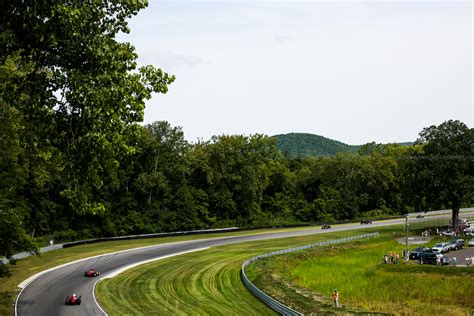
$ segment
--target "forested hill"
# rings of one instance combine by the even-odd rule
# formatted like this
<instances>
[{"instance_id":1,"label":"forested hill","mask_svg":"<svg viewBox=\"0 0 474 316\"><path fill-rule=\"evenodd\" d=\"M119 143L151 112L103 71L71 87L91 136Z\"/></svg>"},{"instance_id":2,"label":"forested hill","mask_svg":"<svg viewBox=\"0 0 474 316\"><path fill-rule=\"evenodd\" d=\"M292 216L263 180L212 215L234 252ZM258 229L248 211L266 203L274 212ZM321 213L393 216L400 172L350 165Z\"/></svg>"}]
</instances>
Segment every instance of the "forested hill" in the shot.
<instances>
[{"instance_id":1,"label":"forested hill","mask_svg":"<svg viewBox=\"0 0 474 316\"><path fill-rule=\"evenodd\" d=\"M271 136L277 139L277 145L281 152L286 155L295 158L326 156L332 156L338 153L345 152L357 152L363 145L349 145L336 140L331 139L318 135L306 133L289 133L287 134L282 134ZM413 144L413 142L402 142L398 145L409 146Z\"/></svg>"},{"instance_id":2,"label":"forested hill","mask_svg":"<svg viewBox=\"0 0 474 316\"><path fill-rule=\"evenodd\" d=\"M323 156L332 156L339 152L355 152L362 146L356 145L350 145L318 135L305 133L290 133L288 134L283 134L272 136L277 139L277 145L281 152L292 157Z\"/></svg>"}]
</instances>

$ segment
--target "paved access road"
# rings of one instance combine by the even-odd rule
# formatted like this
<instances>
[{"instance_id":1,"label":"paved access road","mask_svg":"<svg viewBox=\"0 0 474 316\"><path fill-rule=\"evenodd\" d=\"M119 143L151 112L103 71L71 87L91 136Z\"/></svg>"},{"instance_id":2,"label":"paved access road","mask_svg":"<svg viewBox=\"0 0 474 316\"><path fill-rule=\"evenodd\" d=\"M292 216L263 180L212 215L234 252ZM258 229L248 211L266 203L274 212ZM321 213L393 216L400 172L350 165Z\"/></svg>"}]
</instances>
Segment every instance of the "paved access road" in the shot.
<instances>
[{"instance_id":1,"label":"paved access road","mask_svg":"<svg viewBox=\"0 0 474 316\"><path fill-rule=\"evenodd\" d=\"M15 309L16 315L33 315L37 316L48 315L101 315L105 314L97 304L94 295L94 285L101 278L111 274L115 271L126 266L155 258L203 248L243 242L325 233L336 231L354 230L370 227L380 227L401 224L405 223L405 218L375 222L371 225L361 225L357 223L336 226L328 230L322 230L314 227L302 230L283 232L267 233L255 235L213 238L164 244L119 252L87 259L54 269L43 274L28 284L19 295ZM78 306L65 306L66 296L73 293L82 296L82 304ZM101 277L87 278L83 276L84 271L92 267L102 271ZM429 217L433 219L443 217L450 217L449 213ZM474 214L471 210L462 214Z\"/></svg>"}]
</instances>

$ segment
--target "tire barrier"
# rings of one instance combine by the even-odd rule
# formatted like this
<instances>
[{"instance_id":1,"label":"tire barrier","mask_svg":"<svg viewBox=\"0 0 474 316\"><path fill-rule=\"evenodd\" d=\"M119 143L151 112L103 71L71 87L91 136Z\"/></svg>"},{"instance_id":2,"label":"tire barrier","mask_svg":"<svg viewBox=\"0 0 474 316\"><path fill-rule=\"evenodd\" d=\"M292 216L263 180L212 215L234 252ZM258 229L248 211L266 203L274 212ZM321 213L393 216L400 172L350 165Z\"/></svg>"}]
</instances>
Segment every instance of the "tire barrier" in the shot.
<instances>
[{"instance_id":1,"label":"tire barrier","mask_svg":"<svg viewBox=\"0 0 474 316\"><path fill-rule=\"evenodd\" d=\"M277 255L285 254L317 247L330 245L348 242L357 240L370 238L379 236L378 232L366 234L332 240L291 248L281 250L259 255L247 260L242 264L241 271L241 275L243 282L249 291L255 296L268 306L277 312L282 315L304 315L297 311L296 311L276 300L255 286L247 277L245 273L245 267L249 265L253 262L262 258L265 258Z\"/></svg>"}]
</instances>

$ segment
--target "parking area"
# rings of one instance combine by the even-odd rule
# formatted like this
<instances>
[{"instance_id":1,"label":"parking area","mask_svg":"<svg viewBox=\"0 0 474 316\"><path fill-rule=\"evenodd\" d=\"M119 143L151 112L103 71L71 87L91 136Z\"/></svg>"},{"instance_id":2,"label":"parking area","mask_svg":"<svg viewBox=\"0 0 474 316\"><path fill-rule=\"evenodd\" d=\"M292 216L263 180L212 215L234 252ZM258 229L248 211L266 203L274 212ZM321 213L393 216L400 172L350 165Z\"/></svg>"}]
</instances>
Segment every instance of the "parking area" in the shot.
<instances>
[{"instance_id":1,"label":"parking area","mask_svg":"<svg viewBox=\"0 0 474 316\"><path fill-rule=\"evenodd\" d=\"M456 251L452 250L444 254L447 256L452 260L452 259L455 255L457 260L457 265L466 265L466 258L470 258L474 257L474 247L468 247L466 242L466 246L462 249Z\"/></svg>"}]
</instances>

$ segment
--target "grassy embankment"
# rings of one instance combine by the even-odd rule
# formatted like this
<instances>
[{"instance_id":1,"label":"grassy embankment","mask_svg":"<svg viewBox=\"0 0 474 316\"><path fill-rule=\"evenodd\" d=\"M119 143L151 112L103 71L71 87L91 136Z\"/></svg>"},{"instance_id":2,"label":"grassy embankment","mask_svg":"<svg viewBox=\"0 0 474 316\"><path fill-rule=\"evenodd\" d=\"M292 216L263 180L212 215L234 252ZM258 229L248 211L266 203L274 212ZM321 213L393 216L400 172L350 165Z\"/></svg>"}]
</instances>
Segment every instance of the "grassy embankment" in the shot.
<instances>
[{"instance_id":1,"label":"grassy embankment","mask_svg":"<svg viewBox=\"0 0 474 316\"><path fill-rule=\"evenodd\" d=\"M204 252L189 254L149 264L126 272L114 279L105 281L100 285L98 290L101 302L113 314L123 314L125 310L133 314L139 313L141 307L154 312L160 311L191 312L198 308L201 312L230 311L234 314L239 312L246 313L246 306L252 306L254 312L271 313L242 286L238 273L242 262L249 257L268 251L335 238L364 233L360 231L352 231L294 238L282 240L275 240L213 248ZM2 279L0 286L0 296L2 300L0 307L0 315L11 315L11 304L17 291L16 285L32 274L62 263L94 255L153 244L199 238L217 237L222 235L213 234L211 235L187 236L146 240L136 240L87 245L46 253L41 257L32 257L19 261L17 266L12 268L12 278ZM401 231L400 227L382 229L387 232ZM250 232L229 233L223 236L248 234ZM147 287L143 296L143 286ZM376 231L368 227L367 231ZM251 231L257 233L262 231Z\"/></svg>"},{"instance_id":2,"label":"grassy embankment","mask_svg":"<svg viewBox=\"0 0 474 316\"><path fill-rule=\"evenodd\" d=\"M12 315L14 300L20 289L16 286L21 282L34 274L44 270L58 265L88 257L122 250L157 244L181 241L185 240L220 237L255 234L263 232L271 232L293 230L308 229L308 227L301 228L270 230L260 230L226 233L170 237L151 239L143 239L119 241L108 242L85 245L65 249L61 249L41 254L41 257L35 256L30 257L20 260L13 266L9 265L11 276L7 278L0 278L0 315Z\"/></svg>"},{"instance_id":3,"label":"grassy embankment","mask_svg":"<svg viewBox=\"0 0 474 316\"><path fill-rule=\"evenodd\" d=\"M249 276L255 284L281 301L292 304L296 308L306 314L320 314L335 313L339 314L354 313L358 310L399 315L467 315L474 302L474 268L426 266L414 263L386 265L381 263L383 254L392 251L400 253L404 247L395 241L391 234L384 234L379 238L330 247L317 248L307 251L259 260L250 266ZM340 300L344 307L336 310L332 306L330 295L334 287L340 291ZM443 239L438 236L427 245L431 245Z\"/></svg>"},{"instance_id":4,"label":"grassy embankment","mask_svg":"<svg viewBox=\"0 0 474 316\"><path fill-rule=\"evenodd\" d=\"M363 230L340 232L317 235L262 241L216 247L203 251L146 264L127 271L112 279L102 281L97 285L96 295L100 303L110 315L189 314L228 315L262 315L274 313L251 295L241 281L239 272L243 261L258 254L305 244L331 239L357 235L376 230L376 228L368 228ZM392 233L395 228L385 228L383 230Z\"/></svg>"}]
</instances>

